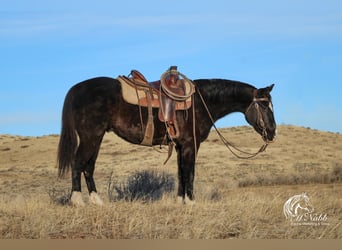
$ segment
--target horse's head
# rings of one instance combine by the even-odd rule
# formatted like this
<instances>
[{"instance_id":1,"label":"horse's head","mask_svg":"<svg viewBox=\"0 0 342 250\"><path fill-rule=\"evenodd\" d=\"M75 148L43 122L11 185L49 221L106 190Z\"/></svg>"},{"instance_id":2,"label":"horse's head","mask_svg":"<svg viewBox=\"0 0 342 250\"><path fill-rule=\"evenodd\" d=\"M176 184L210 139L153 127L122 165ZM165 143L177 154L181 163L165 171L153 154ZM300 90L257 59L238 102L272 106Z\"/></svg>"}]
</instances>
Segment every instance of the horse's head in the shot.
<instances>
[{"instance_id":1,"label":"horse's head","mask_svg":"<svg viewBox=\"0 0 342 250\"><path fill-rule=\"evenodd\" d=\"M273 107L272 101L270 93L272 91L274 84L273 84L265 88L256 89L253 94L253 98L251 102L245 112L245 117L248 123L253 126L254 129L262 136L263 140L267 143L273 141L276 135L276 123L274 118Z\"/></svg>"},{"instance_id":2,"label":"horse's head","mask_svg":"<svg viewBox=\"0 0 342 250\"><path fill-rule=\"evenodd\" d=\"M314 211L314 209L309 199L309 198L306 193L302 193L301 196L301 198L298 202L299 207L307 213L310 213Z\"/></svg>"}]
</instances>

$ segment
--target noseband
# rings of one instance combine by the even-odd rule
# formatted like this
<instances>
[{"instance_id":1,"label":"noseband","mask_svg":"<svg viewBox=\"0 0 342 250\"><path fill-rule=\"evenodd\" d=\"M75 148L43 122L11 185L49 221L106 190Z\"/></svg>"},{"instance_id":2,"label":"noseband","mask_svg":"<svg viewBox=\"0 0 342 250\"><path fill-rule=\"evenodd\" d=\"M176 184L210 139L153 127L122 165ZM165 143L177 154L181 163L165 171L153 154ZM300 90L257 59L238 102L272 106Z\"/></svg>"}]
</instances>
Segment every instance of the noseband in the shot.
<instances>
[{"instance_id":1,"label":"noseband","mask_svg":"<svg viewBox=\"0 0 342 250\"><path fill-rule=\"evenodd\" d=\"M263 102L261 101L268 102L270 106L272 104L269 98L266 97L262 98L258 98L254 97L252 102L251 103L248 107L245 113L246 115L249 111L250 113L251 108L254 107L257 113L257 126L261 129L262 133L262 137L266 144L268 144L267 132L263 116L261 111L259 102ZM270 108L272 109L271 106Z\"/></svg>"}]
</instances>

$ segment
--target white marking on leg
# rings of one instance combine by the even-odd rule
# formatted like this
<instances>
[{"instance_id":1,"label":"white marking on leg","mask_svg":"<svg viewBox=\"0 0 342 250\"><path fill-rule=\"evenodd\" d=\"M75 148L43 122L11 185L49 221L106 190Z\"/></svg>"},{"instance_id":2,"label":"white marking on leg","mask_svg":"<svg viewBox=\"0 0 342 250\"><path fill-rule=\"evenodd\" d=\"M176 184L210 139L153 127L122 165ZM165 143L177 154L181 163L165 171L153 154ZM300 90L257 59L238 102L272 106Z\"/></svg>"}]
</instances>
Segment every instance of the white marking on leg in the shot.
<instances>
[{"instance_id":1,"label":"white marking on leg","mask_svg":"<svg viewBox=\"0 0 342 250\"><path fill-rule=\"evenodd\" d=\"M102 206L103 205L103 201L102 200L96 192L91 192L90 195L89 199L92 204L98 205Z\"/></svg>"},{"instance_id":2,"label":"white marking on leg","mask_svg":"<svg viewBox=\"0 0 342 250\"><path fill-rule=\"evenodd\" d=\"M195 201L194 200L190 200L186 194L185 198L184 198L180 196L177 197L177 202L178 204L187 205L194 205L195 203Z\"/></svg>"},{"instance_id":3,"label":"white marking on leg","mask_svg":"<svg viewBox=\"0 0 342 250\"><path fill-rule=\"evenodd\" d=\"M188 199L190 198L186 195L184 203L187 205L194 205L195 203L195 201L190 199Z\"/></svg>"},{"instance_id":4,"label":"white marking on leg","mask_svg":"<svg viewBox=\"0 0 342 250\"><path fill-rule=\"evenodd\" d=\"M184 201L183 197L179 196L177 196L177 203L180 204L184 205L185 203L185 199Z\"/></svg>"},{"instance_id":5,"label":"white marking on leg","mask_svg":"<svg viewBox=\"0 0 342 250\"><path fill-rule=\"evenodd\" d=\"M76 206L81 207L85 206L85 204L82 198L82 196L81 192L74 191L72 192L71 201L72 205Z\"/></svg>"}]
</instances>

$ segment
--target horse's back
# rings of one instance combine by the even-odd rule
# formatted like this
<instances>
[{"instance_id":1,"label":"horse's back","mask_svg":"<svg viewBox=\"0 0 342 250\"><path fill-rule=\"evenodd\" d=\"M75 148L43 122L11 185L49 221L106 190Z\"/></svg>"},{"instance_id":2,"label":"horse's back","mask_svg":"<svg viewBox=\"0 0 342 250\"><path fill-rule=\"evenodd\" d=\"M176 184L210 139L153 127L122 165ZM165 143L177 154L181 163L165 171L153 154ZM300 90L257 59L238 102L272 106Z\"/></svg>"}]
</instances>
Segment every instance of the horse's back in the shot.
<instances>
[{"instance_id":1,"label":"horse's back","mask_svg":"<svg viewBox=\"0 0 342 250\"><path fill-rule=\"evenodd\" d=\"M81 108L89 107L89 105L93 106L97 104L99 105L103 102L111 102L115 101L121 92L121 86L117 80L113 78L105 77L98 77L83 81L74 85L69 91L66 97L66 103L67 101L71 102L74 109Z\"/></svg>"},{"instance_id":2,"label":"horse's back","mask_svg":"<svg viewBox=\"0 0 342 250\"><path fill-rule=\"evenodd\" d=\"M68 91L73 95L73 98L81 97L82 98L101 96L105 96L112 95L121 90L121 87L117 79L112 78L108 77L98 77L90 79L89 79L76 84Z\"/></svg>"}]
</instances>

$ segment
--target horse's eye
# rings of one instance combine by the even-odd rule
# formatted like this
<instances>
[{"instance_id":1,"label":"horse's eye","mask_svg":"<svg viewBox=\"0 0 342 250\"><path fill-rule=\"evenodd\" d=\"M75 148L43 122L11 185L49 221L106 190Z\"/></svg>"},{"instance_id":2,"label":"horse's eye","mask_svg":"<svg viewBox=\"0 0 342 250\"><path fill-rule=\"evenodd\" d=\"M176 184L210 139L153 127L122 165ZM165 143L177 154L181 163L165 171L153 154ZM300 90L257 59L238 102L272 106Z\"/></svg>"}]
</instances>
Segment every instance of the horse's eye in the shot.
<instances>
[{"instance_id":1,"label":"horse's eye","mask_svg":"<svg viewBox=\"0 0 342 250\"><path fill-rule=\"evenodd\" d=\"M266 111L268 107L269 108L272 110L272 108L270 106L270 102L265 101L261 102L259 104L265 112Z\"/></svg>"}]
</instances>

